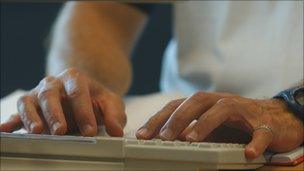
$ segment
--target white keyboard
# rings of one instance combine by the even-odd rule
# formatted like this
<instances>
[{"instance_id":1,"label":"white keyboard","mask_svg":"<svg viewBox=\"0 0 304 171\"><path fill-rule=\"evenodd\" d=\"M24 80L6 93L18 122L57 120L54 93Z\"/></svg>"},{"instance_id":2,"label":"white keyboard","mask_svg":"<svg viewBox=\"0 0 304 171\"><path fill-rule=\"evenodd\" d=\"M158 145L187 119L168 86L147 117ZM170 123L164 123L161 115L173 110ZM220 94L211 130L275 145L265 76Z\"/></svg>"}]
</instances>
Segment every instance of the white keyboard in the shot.
<instances>
[{"instance_id":1,"label":"white keyboard","mask_svg":"<svg viewBox=\"0 0 304 171\"><path fill-rule=\"evenodd\" d=\"M263 166L265 160L263 156L251 161L247 160L244 155L244 145L240 144L210 143L193 143L177 141L162 141L158 139L150 140L143 140L108 137L90 137L68 136L35 135L33 134L19 134L1 133L1 168L17 170L21 168L25 170L40 170L46 168L50 170L144 170L208 170L229 169L233 170L240 169L254 169Z\"/></svg>"}]
</instances>

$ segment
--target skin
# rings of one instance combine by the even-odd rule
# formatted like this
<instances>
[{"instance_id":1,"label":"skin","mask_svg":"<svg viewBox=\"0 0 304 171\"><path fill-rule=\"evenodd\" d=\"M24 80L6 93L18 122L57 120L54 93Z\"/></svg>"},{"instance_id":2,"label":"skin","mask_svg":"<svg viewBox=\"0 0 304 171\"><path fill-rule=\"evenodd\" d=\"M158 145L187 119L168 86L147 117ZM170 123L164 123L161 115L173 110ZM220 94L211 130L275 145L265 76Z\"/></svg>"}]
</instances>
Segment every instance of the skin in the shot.
<instances>
[{"instance_id":1,"label":"skin","mask_svg":"<svg viewBox=\"0 0 304 171\"><path fill-rule=\"evenodd\" d=\"M14 115L6 122L0 125L0 131L11 132L23 126L30 133L50 133L56 135L61 135L78 131L85 136L94 136L97 132L97 126L103 123L106 127L108 134L112 136L122 136L126 118L122 96L128 91L131 81L132 75L129 57L133 47L138 37L146 23L147 18L144 13L128 5L114 2L90 2L72 1L65 4L52 30L51 42L47 60L47 76L34 88L18 100L18 113Z\"/></svg>"},{"instance_id":2,"label":"skin","mask_svg":"<svg viewBox=\"0 0 304 171\"><path fill-rule=\"evenodd\" d=\"M49 76L43 79L35 88L19 99L17 104L18 110L18 114L12 116L10 120L0 126L1 131L8 132L18 129L22 125L30 133L38 134L43 133L49 133L55 135L62 135L69 133L79 132L84 136L93 136L97 134L97 125L105 124L108 133L113 136L123 136L123 128L126 123L126 117L124 104L120 96L119 96L97 82L84 75L75 69L67 69L56 77ZM24 124L19 123L20 121Z\"/></svg>"},{"instance_id":3,"label":"skin","mask_svg":"<svg viewBox=\"0 0 304 171\"><path fill-rule=\"evenodd\" d=\"M128 90L131 82L132 76L131 67L129 57L136 41L146 23L147 19L144 13L128 5L112 2L76 2L66 3L57 20L53 29L51 40L51 44L47 60L47 75L55 76L69 68L74 68L94 79L115 93L121 96L125 94Z\"/></svg>"},{"instance_id":4,"label":"skin","mask_svg":"<svg viewBox=\"0 0 304 171\"><path fill-rule=\"evenodd\" d=\"M169 103L146 122L137 132L136 136L140 139L151 139L157 136L164 140L172 140L179 139L193 142L200 141L240 142L248 143L245 149L245 154L247 158L252 159L258 157L267 149L278 152L284 152L289 151L297 147L303 143L303 122L292 114L281 100L275 99L258 100L246 98L232 94L226 93L212 93L198 92L185 99L174 100ZM254 129L263 124L268 125L273 131L262 129L254 131Z\"/></svg>"},{"instance_id":5,"label":"skin","mask_svg":"<svg viewBox=\"0 0 304 171\"><path fill-rule=\"evenodd\" d=\"M11 116L9 120L0 125L0 132L11 132L23 127L30 133L46 133L54 135L61 135L79 132L84 136L93 136L97 134L97 125L105 125L108 134L112 136L122 136L126 120L125 108L122 97L128 90L131 80L131 69L129 57L135 43L146 22L145 14L125 4L110 2L75 2L66 3L54 27L47 65L47 76L36 87L20 98L17 105L18 113ZM245 153L247 158L254 158L260 155L266 148L280 152L291 150L303 143L303 123L290 112L281 100L268 99L264 100L250 99L227 93L209 93L199 92L188 98L175 100L169 103L151 118L139 130L136 135L140 139L150 139L158 136L164 140L171 140L178 139L192 141L248 142ZM252 131L262 124L266 124L271 127L272 132L263 129Z\"/></svg>"}]
</instances>

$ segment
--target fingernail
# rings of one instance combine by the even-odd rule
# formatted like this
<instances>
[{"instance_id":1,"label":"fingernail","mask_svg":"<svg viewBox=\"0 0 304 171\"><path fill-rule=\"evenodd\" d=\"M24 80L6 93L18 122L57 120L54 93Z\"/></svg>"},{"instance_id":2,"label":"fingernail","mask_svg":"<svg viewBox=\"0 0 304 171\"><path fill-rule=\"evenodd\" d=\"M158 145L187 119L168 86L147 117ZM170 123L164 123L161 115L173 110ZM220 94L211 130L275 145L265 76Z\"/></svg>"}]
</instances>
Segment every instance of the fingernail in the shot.
<instances>
[{"instance_id":1,"label":"fingernail","mask_svg":"<svg viewBox=\"0 0 304 171\"><path fill-rule=\"evenodd\" d=\"M62 127L60 126L62 125L58 122L55 122L52 126L52 134L56 132L58 128Z\"/></svg>"},{"instance_id":2,"label":"fingernail","mask_svg":"<svg viewBox=\"0 0 304 171\"><path fill-rule=\"evenodd\" d=\"M166 129L160 133L160 136L163 138L167 140L171 140L173 138L173 134L172 130L167 128L168 129Z\"/></svg>"},{"instance_id":3,"label":"fingernail","mask_svg":"<svg viewBox=\"0 0 304 171\"><path fill-rule=\"evenodd\" d=\"M255 148L250 147L246 149L245 154L247 158L252 159L256 158L257 157L257 153L255 149Z\"/></svg>"},{"instance_id":4,"label":"fingernail","mask_svg":"<svg viewBox=\"0 0 304 171\"><path fill-rule=\"evenodd\" d=\"M148 136L148 130L145 128L143 128L137 131L137 132L140 136L144 137Z\"/></svg>"},{"instance_id":5,"label":"fingernail","mask_svg":"<svg viewBox=\"0 0 304 171\"><path fill-rule=\"evenodd\" d=\"M198 133L195 131L193 131L187 135L186 138L187 140L192 141L197 141L198 137Z\"/></svg>"},{"instance_id":6,"label":"fingernail","mask_svg":"<svg viewBox=\"0 0 304 171\"><path fill-rule=\"evenodd\" d=\"M33 123L30 124L30 129L31 133L34 133L34 130L37 125L37 124L33 122Z\"/></svg>"},{"instance_id":7,"label":"fingernail","mask_svg":"<svg viewBox=\"0 0 304 171\"><path fill-rule=\"evenodd\" d=\"M91 135L94 130L92 126L88 124L82 127L82 133L84 136Z\"/></svg>"}]
</instances>

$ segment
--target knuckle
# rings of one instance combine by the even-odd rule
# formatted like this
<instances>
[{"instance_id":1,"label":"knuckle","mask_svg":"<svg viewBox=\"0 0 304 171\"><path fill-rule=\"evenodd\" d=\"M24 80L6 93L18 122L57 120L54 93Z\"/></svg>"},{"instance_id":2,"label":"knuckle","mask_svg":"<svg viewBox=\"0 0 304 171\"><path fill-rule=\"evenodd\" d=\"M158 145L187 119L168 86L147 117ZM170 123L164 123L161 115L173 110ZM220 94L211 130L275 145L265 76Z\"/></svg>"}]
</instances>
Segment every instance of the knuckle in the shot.
<instances>
[{"instance_id":1,"label":"knuckle","mask_svg":"<svg viewBox=\"0 0 304 171\"><path fill-rule=\"evenodd\" d=\"M216 103L218 105L225 107L232 107L236 105L236 101L234 99L230 98L223 98L219 99Z\"/></svg>"},{"instance_id":2,"label":"knuckle","mask_svg":"<svg viewBox=\"0 0 304 171\"><path fill-rule=\"evenodd\" d=\"M199 102L203 101L207 96L208 93L207 93L200 91L195 93L190 97L193 99Z\"/></svg>"},{"instance_id":3,"label":"knuckle","mask_svg":"<svg viewBox=\"0 0 304 171\"><path fill-rule=\"evenodd\" d=\"M46 87L43 88L39 91L37 96L39 100L44 100L50 97L50 96L54 96L55 95L55 91L49 88L44 88Z\"/></svg>"},{"instance_id":4,"label":"knuckle","mask_svg":"<svg viewBox=\"0 0 304 171\"><path fill-rule=\"evenodd\" d=\"M268 114L263 114L259 115L259 116L264 123L268 123L269 125L273 125L275 121L274 120L272 116Z\"/></svg>"},{"instance_id":5,"label":"knuckle","mask_svg":"<svg viewBox=\"0 0 304 171\"><path fill-rule=\"evenodd\" d=\"M27 95L23 95L25 96L20 97L17 102L17 106L18 114L20 117L20 119L24 124L26 126L30 125L31 122L29 118L28 117L29 114L33 112L32 111L31 108L28 108L27 105L29 105L32 101L33 100L31 96Z\"/></svg>"},{"instance_id":6,"label":"knuckle","mask_svg":"<svg viewBox=\"0 0 304 171\"><path fill-rule=\"evenodd\" d=\"M82 91L80 87L75 85L71 86L70 85L68 89L67 90L67 95L68 97L73 99L76 98L80 97L82 93Z\"/></svg>"},{"instance_id":7,"label":"knuckle","mask_svg":"<svg viewBox=\"0 0 304 171\"><path fill-rule=\"evenodd\" d=\"M151 117L150 117L146 125L145 123L146 128L147 127L153 127L157 125L158 125L159 121L160 123L160 119L159 115L155 115Z\"/></svg>"},{"instance_id":8,"label":"knuckle","mask_svg":"<svg viewBox=\"0 0 304 171\"><path fill-rule=\"evenodd\" d=\"M70 77L77 77L80 73L78 70L78 69L71 67L73 68L69 68L63 71L63 75L66 75Z\"/></svg>"},{"instance_id":9,"label":"knuckle","mask_svg":"<svg viewBox=\"0 0 304 171\"><path fill-rule=\"evenodd\" d=\"M186 120L186 118L182 115L174 115L171 122L180 123L184 123Z\"/></svg>"},{"instance_id":10,"label":"knuckle","mask_svg":"<svg viewBox=\"0 0 304 171\"><path fill-rule=\"evenodd\" d=\"M29 96L27 95L23 95L25 96L20 97L17 102L17 104L18 106L22 105L31 101L33 99Z\"/></svg>"},{"instance_id":11,"label":"knuckle","mask_svg":"<svg viewBox=\"0 0 304 171\"><path fill-rule=\"evenodd\" d=\"M55 77L51 76L47 76L41 80L40 83L42 85L44 85L51 82L55 80Z\"/></svg>"},{"instance_id":12,"label":"knuckle","mask_svg":"<svg viewBox=\"0 0 304 171\"><path fill-rule=\"evenodd\" d=\"M172 100L165 105L165 109L171 110L175 110L180 104L180 100Z\"/></svg>"},{"instance_id":13,"label":"knuckle","mask_svg":"<svg viewBox=\"0 0 304 171\"><path fill-rule=\"evenodd\" d=\"M55 78L52 76L46 76L43 80L46 82L52 82Z\"/></svg>"},{"instance_id":14,"label":"knuckle","mask_svg":"<svg viewBox=\"0 0 304 171\"><path fill-rule=\"evenodd\" d=\"M81 96L83 90L84 91L86 88L85 84L81 83L82 82L77 79L78 78L73 78L71 79L70 79L65 82L65 86L66 94L69 98L76 98L80 96Z\"/></svg>"},{"instance_id":15,"label":"knuckle","mask_svg":"<svg viewBox=\"0 0 304 171\"><path fill-rule=\"evenodd\" d=\"M76 98L82 95L82 92L86 90L88 87L87 88L87 83L85 79L83 79L78 75L73 74L69 76L68 77L64 82L64 85L66 93L66 95L70 98Z\"/></svg>"}]
</instances>

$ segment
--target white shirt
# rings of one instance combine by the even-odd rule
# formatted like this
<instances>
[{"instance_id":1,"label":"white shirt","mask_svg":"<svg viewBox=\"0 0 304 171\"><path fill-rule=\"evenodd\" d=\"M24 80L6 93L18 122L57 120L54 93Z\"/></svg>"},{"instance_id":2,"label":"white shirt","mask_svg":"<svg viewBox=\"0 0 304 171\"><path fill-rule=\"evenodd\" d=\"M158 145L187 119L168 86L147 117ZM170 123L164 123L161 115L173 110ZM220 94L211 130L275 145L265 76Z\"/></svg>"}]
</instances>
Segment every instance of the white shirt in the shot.
<instances>
[{"instance_id":1,"label":"white shirt","mask_svg":"<svg viewBox=\"0 0 304 171\"><path fill-rule=\"evenodd\" d=\"M235 93L243 96L259 98L264 97L271 97L280 91L288 88L303 79L303 2L298 1L193 1L175 3L174 16L174 38L168 46L164 57L160 87L163 92L182 92L186 94L190 94L198 91L214 91Z\"/></svg>"}]
</instances>

